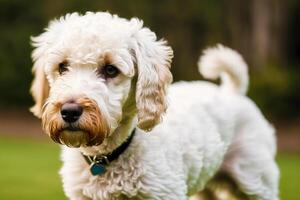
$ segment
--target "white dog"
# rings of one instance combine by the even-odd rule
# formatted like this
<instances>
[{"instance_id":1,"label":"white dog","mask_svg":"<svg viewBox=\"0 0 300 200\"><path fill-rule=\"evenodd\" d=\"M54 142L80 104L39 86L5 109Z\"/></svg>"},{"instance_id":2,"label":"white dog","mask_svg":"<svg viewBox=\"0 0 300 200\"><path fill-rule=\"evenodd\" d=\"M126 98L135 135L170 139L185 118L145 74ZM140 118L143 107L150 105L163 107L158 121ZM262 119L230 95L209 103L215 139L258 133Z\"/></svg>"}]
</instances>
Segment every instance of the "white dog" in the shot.
<instances>
[{"instance_id":1,"label":"white dog","mask_svg":"<svg viewBox=\"0 0 300 200\"><path fill-rule=\"evenodd\" d=\"M62 159L64 163L61 172L64 190L67 196L72 200L95 199L104 200L127 199L185 200L195 194L194 198L200 198L197 193L203 192L202 198L213 199L212 191L219 185L231 188L231 192L243 199L272 200L278 199L278 171L274 158L276 150L274 131L253 102L244 96L248 83L247 66L239 54L232 50L220 45L205 51L199 63L200 70L204 77L212 79L221 77L221 87L212 83L199 81L175 83L167 89L172 80L172 76L169 70L173 53L171 48L163 40L157 40L156 35L147 28L143 27L143 22L135 18L128 20L106 13L93 13L89 12L84 15L73 13L52 22L43 34L33 38L34 50L33 54L35 78L32 85L31 91L36 103L31 110L36 116L41 117L44 131L56 142L67 145L63 148ZM219 197L224 199L225 192L218 192Z\"/></svg>"}]
</instances>

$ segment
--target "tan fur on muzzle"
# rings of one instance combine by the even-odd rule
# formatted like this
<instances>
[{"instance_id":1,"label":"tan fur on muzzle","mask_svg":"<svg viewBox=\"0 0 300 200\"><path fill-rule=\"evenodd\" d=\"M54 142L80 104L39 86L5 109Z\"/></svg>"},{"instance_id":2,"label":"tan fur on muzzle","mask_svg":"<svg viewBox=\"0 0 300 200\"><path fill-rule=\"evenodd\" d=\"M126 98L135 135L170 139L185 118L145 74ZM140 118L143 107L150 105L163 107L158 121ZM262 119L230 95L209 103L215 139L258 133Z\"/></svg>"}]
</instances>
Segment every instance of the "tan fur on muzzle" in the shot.
<instances>
[{"instance_id":1,"label":"tan fur on muzzle","mask_svg":"<svg viewBox=\"0 0 300 200\"><path fill-rule=\"evenodd\" d=\"M42 125L43 129L52 139L54 141L61 144L65 144L69 146L77 147L82 146L87 146L98 145L102 143L104 139L109 133L109 126L106 119L101 112L96 102L86 97L83 97L75 99L75 103L77 103L83 107L83 113L78 121L72 124L72 130L69 129L69 125L63 121L60 113L61 107L65 101L52 102L48 102L44 107L42 114Z\"/></svg>"}]
</instances>

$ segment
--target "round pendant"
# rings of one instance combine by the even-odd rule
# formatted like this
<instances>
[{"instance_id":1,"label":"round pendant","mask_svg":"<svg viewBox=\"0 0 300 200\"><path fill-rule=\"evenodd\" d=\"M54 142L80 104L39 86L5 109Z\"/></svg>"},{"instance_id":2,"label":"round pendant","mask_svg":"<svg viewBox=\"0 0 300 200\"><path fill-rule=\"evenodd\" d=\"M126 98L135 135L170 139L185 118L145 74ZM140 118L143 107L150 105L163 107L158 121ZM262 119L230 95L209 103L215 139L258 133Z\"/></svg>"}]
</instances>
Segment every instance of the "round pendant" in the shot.
<instances>
[{"instance_id":1,"label":"round pendant","mask_svg":"<svg viewBox=\"0 0 300 200\"><path fill-rule=\"evenodd\" d=\"M98 163L94 163L93 165L92 163L90 170L93 176L94 174L94 176L99 175L105 173L106 169L104 165Z\"/></svg>"}]
</instances>

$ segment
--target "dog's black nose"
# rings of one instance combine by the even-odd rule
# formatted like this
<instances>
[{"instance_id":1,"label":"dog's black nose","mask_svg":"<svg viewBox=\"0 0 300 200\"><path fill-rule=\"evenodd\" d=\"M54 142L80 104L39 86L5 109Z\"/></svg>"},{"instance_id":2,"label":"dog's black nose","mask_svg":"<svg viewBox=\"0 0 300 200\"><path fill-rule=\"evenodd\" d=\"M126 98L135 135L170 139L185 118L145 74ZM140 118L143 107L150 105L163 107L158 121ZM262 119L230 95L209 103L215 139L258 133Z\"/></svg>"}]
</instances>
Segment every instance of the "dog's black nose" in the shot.
<instances>
[{"instance_id":1,"label":"dog's black nose","mask_svg":"<svg viewBox=\"0 0 300 200\"><path fill-rule=\"evenodd\" d=\"M82 114L83 110L82 106L79 105L75 103L66 103L62 105L61 110L60 112L62 117L65 122L72 123L78 120Z\"/></svg>"}]
</instances>

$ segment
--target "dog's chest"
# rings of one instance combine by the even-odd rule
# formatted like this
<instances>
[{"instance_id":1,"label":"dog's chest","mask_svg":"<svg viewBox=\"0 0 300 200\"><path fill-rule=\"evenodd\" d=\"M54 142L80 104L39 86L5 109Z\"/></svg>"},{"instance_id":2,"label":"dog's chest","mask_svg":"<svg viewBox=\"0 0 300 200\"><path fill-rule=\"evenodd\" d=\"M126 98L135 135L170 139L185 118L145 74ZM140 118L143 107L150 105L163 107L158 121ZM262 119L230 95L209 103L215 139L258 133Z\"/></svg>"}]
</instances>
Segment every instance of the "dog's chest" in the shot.
<instances>
[{"instance_id":1,"label":"dog's chest","mask_svg":"<svg viewBox=\"0 0 300 200\"><path fill-rule=\"evenodd\" d=\"M83 184L82 189L84 195L92 199L110 200L119 199L140 199L138 198L142 185L143 187L142 180L145 173L144 168L139 160L134 155L128 156L125 154L117 160L113 162L107 167L107 171L103 174L94 176L90 174L86 179L85 184ZM88 168L84 170L89 170Z\"/></svg>"},{"instance_id":2,"label":"dog's chest","mask_svg":"<svg viewBox=\"0 0 300 200\"><path fill-rule=\"evenodd\" d=\"M219 165L219 162L213 162L210 158L215 158L222 147L218 134L211 132L208 133L209 138L203 137L202 132L193 132L179 134L172 132L167 134L162 132L158 133L152 133L152 135L141 134L137 134L135 138L127 151L116 160L111 163L104 174L97 176L91 175L87 164L80 153L65 154L63 157L65 163L61 172L63 176L65 188L71 188L70 194L80 193L85 197L92 199L110 200L119 199L179 199L183 199L189 193L202 187ZM215 151L206 151L206 149L211 149ZM222 161L218 157L216 161ZM207 173L211 175L206 176Z\"/></svg>"},{"instance_id":3,"label":"dog's chest","mask_svg":"<svg viewBox=\"0 0 300 200\"><path fill-rule=\"evenodd\" d=\"M116 199L120 200L125 199L132 199L136 200L141 199L175 199L179 196L183 198L186 194L184 181L181 177L183 172L179 165L173 165L170 169L170 163L165 158L165 156L159 148L159 140L155 139L156 142L151 141L151 138L146 138L149 140L141 140L137 139L138 142L132 144L129 149L116 160L111 163L104 174L93 177L89 171L89 167L80 156L77 160L65 160L64 166L62 170L62 174L64 177L64 187L71 188L70 193L74 194L77 192L81 193L84 197L95 200L99 199L104 200L112 200ZM71 173L70 166L74 167L79 169ZM155 149L146 148L150 145ZM76 191L72 190L76 188L78 189Z\"/></svg>"}]
</instances>

